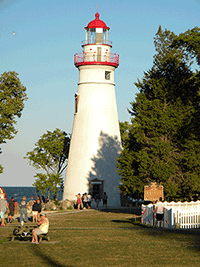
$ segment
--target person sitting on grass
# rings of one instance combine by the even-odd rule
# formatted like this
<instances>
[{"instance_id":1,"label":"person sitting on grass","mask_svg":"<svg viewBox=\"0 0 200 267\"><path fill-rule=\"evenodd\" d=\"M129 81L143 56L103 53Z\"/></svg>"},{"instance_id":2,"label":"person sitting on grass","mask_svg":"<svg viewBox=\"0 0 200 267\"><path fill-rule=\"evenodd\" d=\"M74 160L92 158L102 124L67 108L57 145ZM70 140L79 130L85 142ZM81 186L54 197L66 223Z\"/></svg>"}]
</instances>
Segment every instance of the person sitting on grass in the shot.
<instances>
[{"instance_id":1,"label":"person sitting on grass","mask_svg":"<svg viewBox=\"0 0 200 267\"><path fill-rule=\"evenodd\" d=\"M32 243L34 243L38 244L38 236L42 234L46 234L48 233L49 225L49 221L45 214L43 213L41 213L40 217L41 219L38 224L39 226L39 228L36 228L32 230Z\"/></svg>"}]
</instances>

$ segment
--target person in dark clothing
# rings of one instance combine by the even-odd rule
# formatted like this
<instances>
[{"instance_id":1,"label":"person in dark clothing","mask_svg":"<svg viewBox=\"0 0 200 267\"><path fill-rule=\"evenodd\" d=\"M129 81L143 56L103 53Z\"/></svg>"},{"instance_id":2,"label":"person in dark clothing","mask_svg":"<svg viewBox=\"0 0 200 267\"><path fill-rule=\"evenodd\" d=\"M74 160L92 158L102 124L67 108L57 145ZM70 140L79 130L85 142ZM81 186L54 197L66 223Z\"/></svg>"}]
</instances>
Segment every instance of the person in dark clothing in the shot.
<instances>
[{"instance_id":1,"label":"person in dark clothing","mask_svg":"<svg viewBox=\"0 0 200 267\"><path fill-rule=\"evenodd\" d=\"M41 200L39 194L37 197L37 209L38 213L37 216L37 220L40 221L40 217L41 209L42 208L41 205Z\"/></svg>"},{"instance_id":2,"label":"person in dark clothing","mask_svg":"<svg viewBox=\"0 0 200 267\"><path fill-rule=\"evenodd\" d=\"M16 211L16 210L18 203L14 201L14 197L12 197L10 201L7 203L8 213L7 222L10 223L8 222L12 223L14 214Z\"/></svg>"},{"instance_id":3,"label":"person in dark clothing","mask_svg":"<svg viewBox=\"0 0 200 267\"><path fill-rule=\"evenodd\" d=\"M36 224L38 220L37 221L38 209L38 204L35 198L34 200L32 208L33 219L33 223L35 220Z\"/></svg>"},{"instance_id":4,"label":"person in dark clothing","mask_svg":"<svg viewBox=\"0 0 200 267\"><path fill-rule=\"evenodd\" d=\"M42 202L45 203L46 203L46 201L44 195L42 195Z\"/></svg>"},{"instance_id":5,"label":"person in dark clothing","mask_svg":"<svg viewBox=\"0 0 200 267\"><path fill-rule=\"evenodd\" d=\"M102 197L103 201L103 207L106 207L107 210L107 201L108 197L105 191Z\"/></svg>"}]
</instances>

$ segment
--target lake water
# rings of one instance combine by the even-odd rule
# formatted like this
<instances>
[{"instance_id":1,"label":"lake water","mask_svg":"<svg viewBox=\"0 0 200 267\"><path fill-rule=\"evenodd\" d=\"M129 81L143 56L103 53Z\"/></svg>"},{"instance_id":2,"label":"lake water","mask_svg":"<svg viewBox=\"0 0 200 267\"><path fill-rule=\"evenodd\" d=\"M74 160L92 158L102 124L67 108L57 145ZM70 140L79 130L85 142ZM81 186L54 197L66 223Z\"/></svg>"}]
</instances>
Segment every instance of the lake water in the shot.
<instances>
[{"instance_id":1,"label":"lake water","mask_svg":"<svg viewBox=\"0 0 200 267\"><path fill-rule=\"evenodd\" d=\"M19 202L18 203L22 201L23 196L26 196L27 200L27 201L31 200L31 197L36 198L38 194L39 195L42 196L42 194L41 192L37 193L36 190L36 188L31 186L2 186L6 194L6 197L8 201L12 198L10 197L14 197L15 201ZM58 200L62 200L63 194L64 193L59 190L58 188L57 195ZM53 199L53 194L50 190L50 199ZM45 198L47 197L47 194L44 194Z\"/></svg>"}]
</instances>

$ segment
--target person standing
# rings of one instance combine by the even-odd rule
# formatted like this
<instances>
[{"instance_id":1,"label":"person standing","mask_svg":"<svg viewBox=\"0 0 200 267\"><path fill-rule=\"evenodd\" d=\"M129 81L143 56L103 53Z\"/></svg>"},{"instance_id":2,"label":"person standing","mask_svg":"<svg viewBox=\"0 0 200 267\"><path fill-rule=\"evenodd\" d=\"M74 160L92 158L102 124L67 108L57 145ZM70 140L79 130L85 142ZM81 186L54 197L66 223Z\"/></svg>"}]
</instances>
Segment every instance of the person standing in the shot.
<instances>
[{"instance_id":1,"label":"person standing","mask_svg":"<svg viewBox=\"0 0 200 267\"><path fill-rule=\"evenodd\" d=\"M87 204L88 199L87 194L86 192L83 197L83 209L87 209L88 207L88 202Z\"/></svg>"},{"instance_id":2,"label":"person standing","mask_svg":"<svg viewBox=\"0 0 200 267\"><path fill-rule=\"evenodd\" d=\"M156 224L157 225L158 220L161 228L161 226L162 222L164 218L164 203L162 201L162 197L160 197L159 200L155 205L156 221L157 219Z\"/></svg>"},{"instance_id":3,"label":"person standing","mask_svg":"<svg viewBox=\"0 0 200 267\"><path fill-rule=\"evenodd\" d=\"M95 200L97 209L99 209L99 202L101 201L100 196L99 194L96 194L94 198Z\"/></svg>"},{"instance_id":4,"label":"person standing","mask_svg":"<svg viewBox=\"0 0 200 267\"><path fill-rule=\"evenodd\" d=\"M92 196L89 192L88 196L87 205L89 210L91 207Z\"/></svg>"},{"instance_id":5,"label":"person standing","mask_svg":"<svg viewBox=\"0 0 200 267\"><path fill-rule=\"evenodd\" d=\"M0 205L1 219L1 226L4 227L5 227L5 220L4 216L6 212L7 208L7 202L2 194L0 201Z\"/></svg>"},{"instance_id":6,"label":"person standing","mask_svg":"<svg viewBox=\"0 0 200 267\"><path fill-rule=\"evenodd\" d=\"M20 223L22 224L23 219L23 215L25 215L25 222L28 223L27 208L27 203L26 198L27 197L23 196L23 199L20 204L21 209L20 214Z\"/></svg>"},{"instance_id":7,"label":"person standing","mask_svg":"<svg viewBox=\"0 0 200 267\"><path fill-rule=\"evenodd\" d=\"M108 197L105 191L102 197L103 201L103 207L106 207L107 210L107 201Z\"/></svg>"},{"instance_id":8,"label":"person standing","mask_svg":"<svg viewBox=\"0 0 200 267\"><path fill-rule=\"evenodd\" d=\"M32 206L33 221L34 223L34 220L37 224L38 207L38 204L36 200L35 198Z\"/></svg>"},{"instance_id":9,"label":"person standing","mask_svg":"<svg viewBox=\"0 0 200 267\"><path fill-rule=\"evenodd\" d=\"M7 222L10 223L8 222L12 223L14 214L17 210L17 207L18 203L14 201L14 197L11 197L11 200L7 203L8 213Z\"/></svg>"},{"instance_id":10,"label":"person standing","mask_svg":"<svg viewBox=\"0 0 200 267\"><path fill-rule=\"evenodd\" d=\"M77 209L80 209L82 204L82 200L80 192L77 196L76 194L77 200Z\"/></svg>"},{"instance_id":11,"label":"person standing","mask_svg":"<svg viewBox=\"0 0 200 267\"><path fill-rule=\"evenodd\" d=\"M42 195L42 202L45 203L46 203L46 201L44 195Z\"/></svg>"},{"instance_id":12,"label":"person standing","mask_svg":"<svg viewBox=\"0 0 200 267\"><path fill-rule=\"evenodd\" d=\"M41 199L39 195L37 195L37 212L38 210L37 216L37 220L40 221L40 215L42 207L41 204Z\"/></svg>"}]
</instances>

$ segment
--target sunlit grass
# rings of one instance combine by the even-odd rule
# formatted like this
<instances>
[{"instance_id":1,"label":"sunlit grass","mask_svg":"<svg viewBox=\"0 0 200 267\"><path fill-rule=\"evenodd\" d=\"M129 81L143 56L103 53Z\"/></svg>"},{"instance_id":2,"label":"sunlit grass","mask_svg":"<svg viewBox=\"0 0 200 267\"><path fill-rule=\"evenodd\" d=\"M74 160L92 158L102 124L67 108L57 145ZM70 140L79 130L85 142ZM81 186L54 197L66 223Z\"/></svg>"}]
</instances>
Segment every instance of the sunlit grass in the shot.
<instances>
[{"instance_id":1,"label":"sunlit grass","mask_svg":"<svg viewBox=\"0 0 200 267\"><path fill-rule=\"evenodd\" d=\"M49 233L51 238L50 242L45 241L38 245L32 244L28 241L15 241L11 243L8 238L14 227L11 223L5 227L0 229L0 240L1 262L1 266L83 266L163 266L199 266L200 258L200 247L198 229L196 234L189 234L178 231L166 231L143 227L134 224L133 215L128 214L94 211L83 211L85 212L70 213L58 215L49 215L50 225Z\"/></svg>"}]
</instances>

